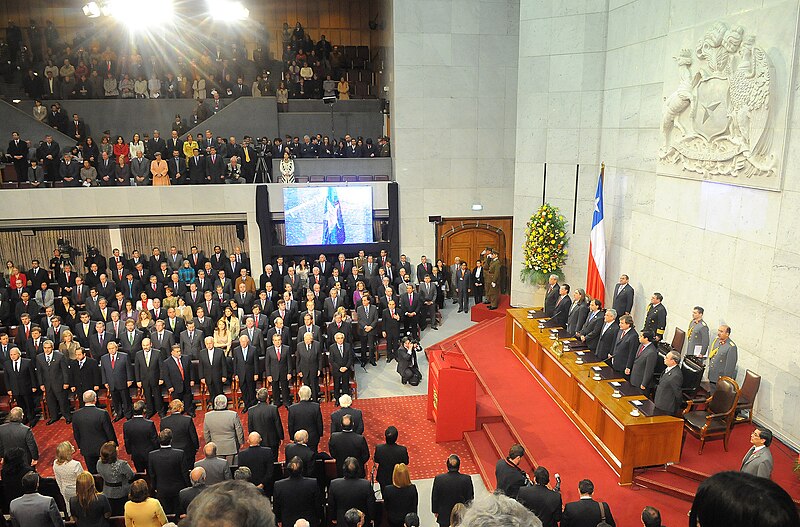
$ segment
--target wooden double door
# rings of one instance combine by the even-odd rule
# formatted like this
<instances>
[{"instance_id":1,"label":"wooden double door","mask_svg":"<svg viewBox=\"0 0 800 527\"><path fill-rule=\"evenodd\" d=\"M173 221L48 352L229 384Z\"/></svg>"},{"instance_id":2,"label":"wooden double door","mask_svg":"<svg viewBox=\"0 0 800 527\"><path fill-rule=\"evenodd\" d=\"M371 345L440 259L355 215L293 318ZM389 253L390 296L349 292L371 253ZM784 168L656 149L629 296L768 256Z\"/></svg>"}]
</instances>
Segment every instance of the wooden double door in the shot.
<instances>
[{"instance_id":1,"label":"wooden double door","mask_svg":"<svg viewBox=\"0 0 800 527\"><path fill-rule=\"evenodd\" d=\"M455 257L460 257L462 261L467 261L469 268L472 269L486 247L491 247L498 253L501 264L501 291L505 293L508 289L512 244L512 237L513 217L492 217L490 218L447 218L437 224L437 259L441 259L449 266L453 264Z\"/></svg>"}]
</instances>

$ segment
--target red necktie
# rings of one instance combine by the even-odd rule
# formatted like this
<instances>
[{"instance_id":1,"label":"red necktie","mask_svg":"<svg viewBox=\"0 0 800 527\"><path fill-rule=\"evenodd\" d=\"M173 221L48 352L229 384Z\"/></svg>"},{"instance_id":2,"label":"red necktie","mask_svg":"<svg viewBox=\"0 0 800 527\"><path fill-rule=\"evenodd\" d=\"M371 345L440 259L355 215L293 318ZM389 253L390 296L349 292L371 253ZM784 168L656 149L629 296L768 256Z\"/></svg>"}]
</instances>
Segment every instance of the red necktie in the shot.
<instances>
[{"instance_id":1,"label":"red necktie","mask_svg":"<svg viewBox=\"0 0 800 527\"><path fill-rule=\"evenodd\" d=\"M184 369L182 365L182 363L180 359L178 359L176 360L178 367L182 380L184 380Z\"/></svg>"},{"instance_id":2,"label":"red necktie","mask_svg":"<svg viewBox=\"0 0 800 527\"><path fill-rule=\"evenodd\" d=\"M280 347L276 347L276 353L278 361L280 361L281 357L281 349Z\"/></svg>"},{"instance_id":3,"label":"red necktie","mask_svg":"<svg viewBox=\"0 0 800 527\"><path fill-rule=\"evenodd\" d=\"M643 343L638 350L636 355L637 359L641 354L645 346Z\"/></svg>"},{"instance_id":4,"label":"red necktie","mask_svg":"<svg viewBox=\"0 0 800 527\"><path fill-rule=\"evenodd\" d=\"M114 355L112 355L111 359L111 363L112 371L115 368L116 356Z\"/></svg>"}]
</instances>

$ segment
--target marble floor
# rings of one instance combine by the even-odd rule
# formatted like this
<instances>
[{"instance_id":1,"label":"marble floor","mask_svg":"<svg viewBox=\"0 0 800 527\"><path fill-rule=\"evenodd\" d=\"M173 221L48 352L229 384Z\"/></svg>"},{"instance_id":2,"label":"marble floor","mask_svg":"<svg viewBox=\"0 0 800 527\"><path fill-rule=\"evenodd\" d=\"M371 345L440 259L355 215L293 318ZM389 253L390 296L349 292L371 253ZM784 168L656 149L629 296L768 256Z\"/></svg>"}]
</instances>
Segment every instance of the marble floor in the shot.
<instances>
[{"instance_id":1,"label":"marble floor","mask_svg":"<svg viewBox=\"0 0 800 527\"><path fill-rule=\"evenodd\" d=\"M359 386L359 398L376 398L427 394L427 376L428 364L424 353L420 353L418 357L419 365L424 377L419 386L402 385L396 369L397 363L393 362L387 365L385 359L378 362L378 367L367 366L367 372L357 366L357 378ZM450 300L446 300L442 314L442 322L437 332L429 328L423 333L421 341L423 348L432 345L468 328L473 325L469 314L457 313L457 307ZM422 527L436 527L436 521L431 511L431 492L434 478L414 479L413 482L417 487L419 498L418 510ZM476 497L488 492L479 475L475 474L472 478ZM445 460L442 460L442 472L445 472ZM411 473L413 477L413 460L411 460Z\"/></svg>"}]
</instances>

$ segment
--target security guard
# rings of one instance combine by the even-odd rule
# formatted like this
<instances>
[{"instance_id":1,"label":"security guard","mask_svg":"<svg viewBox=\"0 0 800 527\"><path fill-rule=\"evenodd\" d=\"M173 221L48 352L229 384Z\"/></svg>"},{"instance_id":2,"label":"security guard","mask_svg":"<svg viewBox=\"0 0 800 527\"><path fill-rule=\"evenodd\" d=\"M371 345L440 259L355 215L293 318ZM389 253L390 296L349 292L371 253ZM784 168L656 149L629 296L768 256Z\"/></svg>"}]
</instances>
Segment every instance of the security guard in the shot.
<instances>
[{"instance_id":1,"label":"security guard","mask_svg":"<svg viewBox=\"0 0 800 527\"><path fill-rule=\"evenodd\" d=\"M707 325L703 319L704 309L699 306L694 306L692 313L692 319L689 324L686 336L687 347L686 348L686 355L695 355L705 357L709 344L709 330Z\"/></svg>"},{"instance_id":2,"label":"security guard","mask_svg":"<svg viewBox=\"0 0 800 527\"><path fill-rule=\"evenodd\" d=\"M487 298L490 304L489 310L497 310L500 292L500 264L498 256L495 251L490 249L484 260L484 265L486 280L486 290Z\"/></svg>"},{"instance_id":3,"label":"security guard","mask_svg":"<svg viewBox=\"0 0 800 527\"><path fill-rule=\"evenodd\" d=\"M654 292L651 298L651 303L647 308L644 326L642 331L651 331L655 336L656 341L662 341L665 331L667 316L667 311L662 303L663 297L659 292Z\"/></svg>"},{"instance_id":4,"label":"security guard","mask_svg":"<svg viewBox=\"0 0 800 527\"><path fill-rule=\"evenodd\" d=\"M730 338L731 328L726 325L721 325L718 329L717 338L710 344L708 374L709 381L714 387L721 376L731 377L735 379L736 373L736 367L738 359L738 348Z\"/></svg>"}]
</instances>

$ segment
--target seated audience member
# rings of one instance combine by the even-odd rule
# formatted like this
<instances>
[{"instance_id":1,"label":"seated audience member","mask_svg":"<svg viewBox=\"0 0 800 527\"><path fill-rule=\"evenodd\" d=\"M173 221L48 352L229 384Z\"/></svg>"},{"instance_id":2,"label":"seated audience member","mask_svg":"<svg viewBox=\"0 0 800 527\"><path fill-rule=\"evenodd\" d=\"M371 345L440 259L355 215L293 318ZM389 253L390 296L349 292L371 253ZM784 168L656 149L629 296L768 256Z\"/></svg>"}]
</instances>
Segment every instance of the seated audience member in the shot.
<instances>
[{"instance_id":1,"label":"seated audience member","mask_svg":"<svg viewBox=\"0 0 800 527\"><path fill-rule=\"evenodd\" d=\"M561 527L596 527L600 522L604 515L606 523L613 527L616 525L609 507L606 502L598 502L593 499L594 485L591 480L585 479L578 482L578 488L580 495L580 500L565 504L561 521ZM601 506L603 511L601 515Z\"/></svg>"},{"instance_id":2,"label":"seated audience member","mask_svg":"<svg viewBox=\"0 0 800 527\"><path fill-rule=\"evenodd\" d=\"M125 522L126 526L145 527L161 527L167 523L166 515L160 503L157 499L149 497L149 489L146 481L142 480L137 480L130 486L130 500L125 504L124 511Z\"/></svg>"},{"instance_id":3,"label":"seated audience member","mask_svg":"<svg viewBox=\"0 0 800 527\"><path fill-rule=\"evenodd\" d=\"M771 480L740 472L727 471L718 473L703 481L697 491L689 515L689 525L700 527L724 527L741 526L780 527L800 524L800 517L793 501L787 492Z\"/></svg>"},{"instance_id":4,"label":"seated audience member","mask_svg":"<svg viewBox=\"0 0 800 527\"><path fill-rule=\"evenodd\" d=\"M467 506L460 527L541 527L542 523L535 515L515 500L501 494L488 494L475 500Z\"/></svg>"},{"instance_id":5,"label":"seated audience member","mask_svg":"<svg viewBox=\"0 0 800 527\"><path fill-rule=\"evenodd\" d=\"M9 508L12 524L16 527L63 527L64 523L54 498L38 493L39 481L39 475L31 471L22 476L21 484L24 494L11 501Z\"/></svg>"},{"instance_id":6,"label":"seated audience member","mask_svg":"<svg viewBox=\"0 0 800 527\"><path fill-rule=\"evenodd\" d=\"M108 525L107 521L111 514L111 507L107 497L103 494L97 492L94 478L90 472L86 471L82 471L78 476L76 480L76 495L69 499L69 508L71 517L76 523L76 527L92 527Z\"/></svg>"},{"instance_id":7,"label":"seated audience member","mask_svg":"<svg viewBox=\"0 0 800 527\"><path fill-rule=\"evenodd\" d=\"M190 527L275 527L275 517L266 499L252 484L242 481L234 480L214 485L203 492L193 500L189 507L186 520L181 524Z\"/></svg>"}]
</instances>

